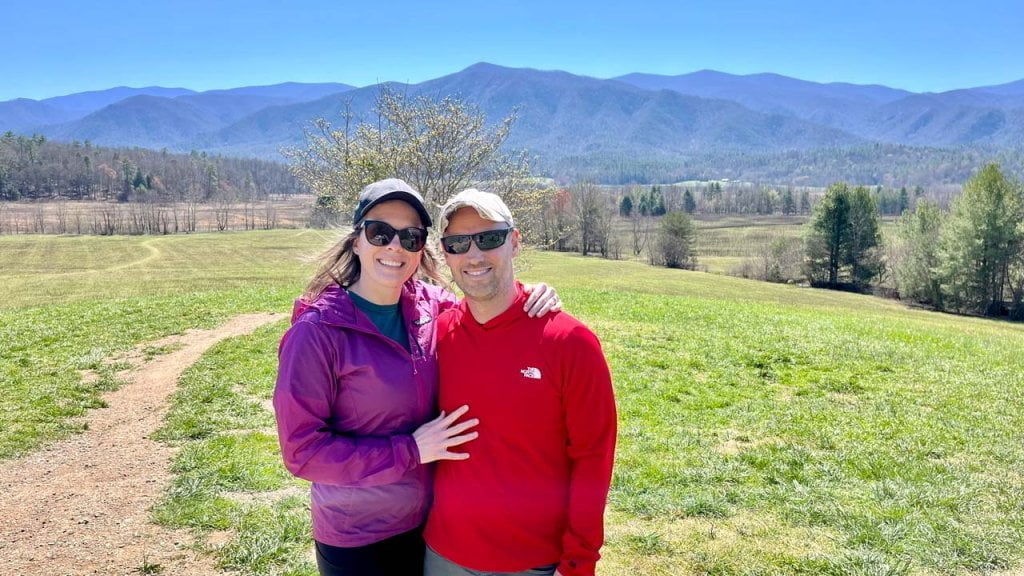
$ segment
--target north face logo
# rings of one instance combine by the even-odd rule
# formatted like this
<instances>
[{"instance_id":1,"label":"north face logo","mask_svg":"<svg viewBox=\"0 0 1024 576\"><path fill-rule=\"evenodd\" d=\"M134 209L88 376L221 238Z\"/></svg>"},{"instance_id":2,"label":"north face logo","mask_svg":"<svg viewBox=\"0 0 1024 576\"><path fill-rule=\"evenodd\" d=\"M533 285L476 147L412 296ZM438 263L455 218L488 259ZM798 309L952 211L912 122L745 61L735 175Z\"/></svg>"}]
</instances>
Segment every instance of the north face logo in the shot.
<instances>
[{"instance_id":1,"label":"north face logo","mask_svg":"<svg viewBox=\"0 0 1024 576\"><path fill-rule=\"evenodd\" d=\"M520 370L524 377L531 379L541 379L541 372L538 368L534 367L527 367L526 369Z\"/></svg>"}]
</instances>

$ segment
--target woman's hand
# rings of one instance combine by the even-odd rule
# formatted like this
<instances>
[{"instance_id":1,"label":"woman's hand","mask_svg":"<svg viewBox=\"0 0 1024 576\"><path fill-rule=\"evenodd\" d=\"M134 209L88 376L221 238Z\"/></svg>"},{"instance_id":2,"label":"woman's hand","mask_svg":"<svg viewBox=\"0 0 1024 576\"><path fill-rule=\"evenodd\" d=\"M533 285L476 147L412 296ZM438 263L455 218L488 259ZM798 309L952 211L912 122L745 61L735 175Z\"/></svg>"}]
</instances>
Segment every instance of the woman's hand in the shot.
<instances>
[{"instance_id":1,"label":"woman's hand","mask_svg":"<svg viewBox=\"0 0 1024 576\"><path fill-rule=\"evenodd\" d=\"M528 298L524 306L524 311L526 311L529 317L536 317L543 316L548 312L554 312L562 309L561 302L554 288L544 283L539 283L534 285L523 285L524 292L528 294Z\"/></svg>"},{"instance_id":2,"label":"woman's hand","mask_svg":"<svg viewBox=\"0 0 1024 576\"><path fill-rule=\"evenodd\" d=\"M464 405L447 415L442 411L438 417L420 426L413 434L420 456L420 463L424 464L439 460L463 460L469 458L469 453L450 452L449 448L463 444L479 437L476 431L463 434L467 430L479 424L479 420L475 418L456 424L454 423L469 410L468 406Z\"/></svg>"}]
</instances>

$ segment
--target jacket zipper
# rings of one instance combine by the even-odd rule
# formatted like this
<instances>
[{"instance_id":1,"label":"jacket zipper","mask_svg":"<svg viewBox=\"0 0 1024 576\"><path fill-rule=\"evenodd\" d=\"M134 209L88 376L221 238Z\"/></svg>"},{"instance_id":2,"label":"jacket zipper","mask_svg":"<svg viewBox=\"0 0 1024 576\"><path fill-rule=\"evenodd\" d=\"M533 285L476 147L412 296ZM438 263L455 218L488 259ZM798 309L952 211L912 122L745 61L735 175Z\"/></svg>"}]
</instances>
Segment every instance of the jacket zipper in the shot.
<instances>
[{"instance_id":1,"label":"jacket zipper","mask_svg":"<svg viewBox=\"0 0 1024 576\"><path fill-rule=\"evenodd\" d=\"M421 410L425 412L431 412L430 408L427 404L427 400L425 394L424 386L419 377L419 372L416 365L416 357L412 350L411 346L408 352L399 343L377 331L371 331L354 323L346 323L334 323L332 325L366 334L386 341L393 347L397 348L402 352L407 354L410 361L416 389L416 396ZM408 321L406 325L407 337L410 338L422 357L425 355L413 329L422 328Z\"/></svg>"}]
</instances>

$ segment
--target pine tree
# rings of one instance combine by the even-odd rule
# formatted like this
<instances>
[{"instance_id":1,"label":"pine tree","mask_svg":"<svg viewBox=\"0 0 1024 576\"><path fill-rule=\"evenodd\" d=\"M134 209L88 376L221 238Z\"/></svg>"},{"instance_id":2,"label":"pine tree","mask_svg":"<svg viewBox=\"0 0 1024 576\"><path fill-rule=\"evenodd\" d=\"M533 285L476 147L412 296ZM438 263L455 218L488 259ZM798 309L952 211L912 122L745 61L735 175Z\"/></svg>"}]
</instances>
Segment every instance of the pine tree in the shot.
<instances>
[{"instance_id":1,"label":"pine tree","mask_svg":"<svg viewBox=\"0 0 1024 576\"><path fill-rule=\"evenodd\" d=\"M791 188L787 188L784 192L782 198L782 211L784 215L790 215L796 213L796 202Z\"/></svg>"},{"instance_id":2,"label":"pine tree","mask_svg":"<svg viewBox=\"0 0 1024 576\"><path fill-rule=\"evenodd\" d=\"M880 270L881 262L877 248L880 242L879 221L877 206L868 189L861 187L851 191L846 183L839 182L830 186L821 202L815 207L806 241L807 269L808 277L813 281L826 283L830 287L837 288L844 278L858 288L864 288Z\"/></svg>"},{"instance_id":3,"label":"pine tree","mask_svg":"<svg viewBox=\"0 0 1024 576\"><path fill-rule=\"evenodd\" d=\"M630 195L627 195L622 198L619 208L619 213L621 217L627 218L632 216L633 210L633 201Z\"/></svg>"},{"instance_id":4,"label":"pine tree","mask_svg":"<svg viewBox=\"0 0 1024 576\"><path fill-rule=\"evenodd\" d=\"M691 218L684 212L671 212L662 219L658 239L658 253L664 266L671 268L693 269L697 263L694 248L696 229Z\"/></svg>"},{"instance_id":5,"label":"pine tree","mask_svg":"<svg viewBox=\"0 0 1024 576\"><path fill-rule=\"evenodd\" d=\"M899 219L897 239L901 243L902 255L896 266L895 275L900 297L922 303L942 308L942 296L939 269L940 263L938 250L942 233L943 213L935 202L920 201L913 212L907 212Z\"/></svg>"},{"instance_id":6,"label":"pine tree","mask_svg":"<svg viewBox=\"0 0 1024 576\"><path fill-rule=\"evenodd\" d=\"M684 192L684 209L687 214L693 214L696 209L696 204L695 200L691 191L687 188Z\"/></svg>"},{"instance_id":7,"label":"pine tree","mask_svg":"<svg viewBox=\"0 0 1024 576\"><path fill-rule=\"evenodd\" d=\"M850 269L852 280L859 287L866 287L872 278L881 271L881 260L877 248L881 242L878 207L874 199L865 187L856 187L850 198L850 220L848 229L849 239L843 261Z\"/></svg>"},{"instance_id":8,"label":"pine tree","mask_svg":"<svg viewBox=\"0 0 1024 576\"><path fill-rule=\"evenodd\" d=\"M909 196L906 187L901 187L899 195L898 206L898 214L903 215L905 211L909 209L910 204L909 200Z\"/></svg>"},{"instance_id":9,"label":"pine tree","mask_svg":"<svg viewBox=\"0 0 1024 576\"><path fill-rule=\"evenodd\" d=\"M1018 224L1024 217L1023 199L1020 183L1006 179L997 164L989 164L964 185L963 193L955 202L942 238L942 286L944 296L949 306L956 310L998 315L1002 312L1004 292L1008 287L1011 264L1021 250L1022 236Z\"/></svg>"},{"instance_id":10,"label":"pine tree","mask_svg":"<svg viewBox=\"0 0 1024 576\"><path fill-rule=\"evenodd\" d=\"M666 212L665 200L661 188L658 186L652 186L649 192L649 207L650 215L655 216L663 216Z\"/></svg>"},{"instance_id":11,"label":"pine tree","mask_svg":"<svg viewBox=\"0 0 1024 576\"><path fill-rule=\"evenodd\" d=\"M844 182L831 185L824 197L817 205L813 214L807 239L807 255L808 275L812 281L825 282L831 287L837 287L840 281L839 274L845 245L848 241L849 209L849 188Z\"/></svg>"}]
</instances>

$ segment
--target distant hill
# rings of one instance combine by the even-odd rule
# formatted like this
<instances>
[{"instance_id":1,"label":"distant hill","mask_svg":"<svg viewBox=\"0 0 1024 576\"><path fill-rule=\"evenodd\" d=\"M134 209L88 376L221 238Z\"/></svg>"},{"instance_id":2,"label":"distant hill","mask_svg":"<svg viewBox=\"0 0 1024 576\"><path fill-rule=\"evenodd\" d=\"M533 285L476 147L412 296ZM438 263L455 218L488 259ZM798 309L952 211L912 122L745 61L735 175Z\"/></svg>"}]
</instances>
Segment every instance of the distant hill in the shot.
<instances>
[{"instance_id":1,"label":"distant hill","mask_svg":"<svg viewBox=\"0 0 1024 576\"><path fill-rule=\"evenodd\" d=\"M480 108L493 123L516 110L518 120L507 142L508 148L527 149L538 158L537 166L554 176L645 180L702 172L712 167L735 169L734 176L768 172L761 164L783 158L793 178L805 179L820 169L822 180L862 173L882 182L896 174L920 174L920 167L893 166L893 158L959 165L958 174L994 151L1012 159L1024 145L1024 81L924 95L884 86L810 82L774 74L733 75L709 70L674 76L635 73L609 79L480 63L455 73L416 84L387 83L359 88L339 83L304 84L288 83L196 92L181 88L117 88L34 101L22 99L0 102L0 132L39 133L58 140L89 140L99 145L136 146L280 159L280 149L304 145L304 132L318 116L339 124L346 108L358 119L372 119L375 101L384 85L412 97L442 98L453 94ZM836 160L843 157L869 163L859 167ZM922 148L919 155L901 147ZM801 165L801 157L814 161Z\"/></svg>"},{"instance_id":2,"label":"distant hill","mask_svg":"<svg viewBox=\"0 0 1024 576\"><path fill-rule=\"evenodd\" d=\"M246 87L230 89L204 91L202 95L232 95L258 96L278 99L289 102L301 102L315 100L325 96L350 90L356 87L347 84L337 83L303 83L289 82L274 85Z\"/></svg>"},{"instance_id":3,"label":"distant hill","mask_svg":"<svg viewBox=\"0 0 1024 576\"><path fill-rule=\"evenodd\" d=\"M195 93L195 91L182 88L149 87L141 88L118 87L104 90L84 92L63 96L48 98L40 101L56 108L84 115L120 101L136 96L142 95L169 98Z\"/></svg>"},{"instance_id":4,"label":"distant hill","mask_svg":"<svg viewBox=\"0 0 1024 576\"><path fill-rule=\"evenodd\" d=\"M841 83L825 84L803 81L772 74L737 76L709 70L678 76L662 76L646 74L630 74L616 79L630 84L650 89L669 89L685 94L730 100L756 110L793 116L853 133L867 140L897 144L932 146L958 146L968 144L992 146L1018 146L1022 144L1021 111L1024 107L1024 80L998 86L956 90L940 93L917 94L881 86L866 86Z\"/></svg>"},{"instance_id":5,"label":"distant hill","mask_svg":"<svg viewBox=\"0 0 1024 576\"><path fill-rule=\"evenodd\" d=\"M103 145L184 148L193 146L198 135L218 129L255 112L277 106L318 99L326 95L353 89L350 85L338 83L305 84L285 83L271 86L257 86L200 92L179 88L119 88L61 96L40 101L19 99L0 103L0 132L8 130L24 133L35 132L54 138L68 140L91 140Z\"/></svg>"},{"instance_id":6,"label":"distant hill","mask_svg":"<svg viewBox=\"0 0 1024 576\"><path fill-rule=\"evenodd\" d=\"M1017 96L1024 95L1024 79L1000 85L989 86L977 88L977 91L1010 96Z\"/></svg>"},{"instance_id":7,"label":"distant hill","mask_svg":"<svg viewBox=\"0 0 1024 576\"><path fill-rule=\"evenodd\" d=\"M39 127L52 123L69 121L76 117L74 113L54 107L43 102L21 98L0 103L0 132L12 131L20 133L38 131Z\"/></svg>"},{"instance_id":8,"label":"distant hill","mask_svg":"<svg viewBox=\"0 0 1024 576\"><path fill-rule=\"evenodd\" d=\"M618 82L573 75L568 73L505 68L488 64L477 64L457 73L414 85L390 84L386 86L412 97L425 96L437 99L452 94L479 107L495 123L517 108L518 119L507 146L527 149L551 161L570 156L596 154L636 155L692 152L713 149L740 151L769 151L851 145L861 142L859 138L832 128L819 126L793 117L757 112L727 101L691 97L664 90L656 91L644 90ZM346 104L355 117L369 118L382 85L353 90L311 102L260 111L201 139L202 147L229 154L263 153L283 147L303 144L302 126L319 116L337 123Z\"/></svg>"},{"instance_id":9,"label":"distant hill","mask_svg":"<svg viewBox=\"0 0 1024 576\"><path fill-rule=\"evenodd\" d=\"M351 109L356 110L364 117L369 115L381 86L370 88L359 88L333 94L311 101L264 108L223 127L217 127L195 138L195 147L213 152L234 155L252 155L260 157L281 159L280 148L301 145L304 141L304 128L310 127L314 119L322 116L339 122L347 102L351 102ZM404 89L405 85L391 83L386 85Z\"/></svg>"},{"instance_id":10,"label":"distant hill","mask_svg":"<svg viewBox=\"0 0 1024 576\"><path fill-rule=\"evenodd\" d=\"M41 130L44 135L59 140L91 141L97 144L108 146L136 146L150 148L177 148L186 145L191 138L218 122L217 115L211 110L184 100L144 95L131 97L96 111L79 120L61 125L46 127Z\"/></svg>"},{"instance_id":11,"label":"distant hill","mask_svg":"<svg viewBox=\"0 0 1024 576\"><path fill-rule=\"evenodd\" d=\"M954 93L913 95L877 108L868 115L869 124L873 139L884 142L924 146L945 146L978 145L1000 148L1018 148L1024 145L1024 105L1019 107L992 105L988 99L975 93L961 93Z\"/></svg>"},{"instance_id":12,"label":"distant hill","mask_svg":"<svg viewBox=\"0 0 1024 576\"><path fill-rule=\"evenodd\" d=\"M832 127L857 132L863 115L875 107L908 96L911 92L875 85L858 85L843 83L822 84L795 79L775 74L734 75L708 70L675 76L664 76L648 74L632 74L621 76L615 79L645 89L666 89L693 96L729 100L758 111L793 116Z\"/></svg>"}]
</instances>

